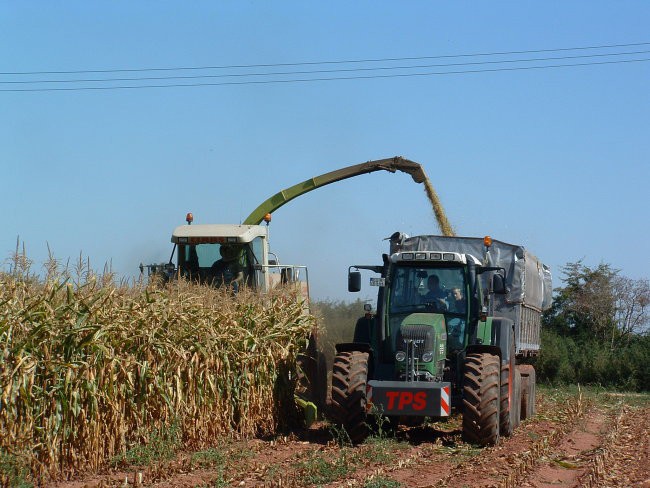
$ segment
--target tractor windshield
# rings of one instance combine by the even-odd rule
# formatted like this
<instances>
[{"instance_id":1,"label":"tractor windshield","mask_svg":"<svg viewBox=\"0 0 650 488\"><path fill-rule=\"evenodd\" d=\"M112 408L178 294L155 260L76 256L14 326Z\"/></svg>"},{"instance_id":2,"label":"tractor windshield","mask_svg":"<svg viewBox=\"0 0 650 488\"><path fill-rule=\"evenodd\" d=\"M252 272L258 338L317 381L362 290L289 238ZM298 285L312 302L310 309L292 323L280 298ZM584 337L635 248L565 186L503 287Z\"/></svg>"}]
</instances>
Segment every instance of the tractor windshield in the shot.
<instances>
[{"instance_id":1,"label":"tractor windshield","mask_svg":"<svg viewBox=\"0 0 650 488\"><path fill-rule=\"evenodd\" d=\"M396 268L391 279L390 308L390 313L408 313L432 311L437 312L445 312L465 315L467 300L464 267L435 267L402 266Z\"/></svg>"},{"instance_id":2,"label":"tractor windshield","mask_svg":"<svg viewBox=\"0 0 650 488\"><path fill-rule=\"evenodd\" d=\"M399 330L404 319L412 313L444 313L447 332L447 345L450 350L457 350L463 348L466 321L467 301L467 285L463 267L426 267L405 265L395 268L391 278L389 301L389 308L388 332L391 339L391 348L393 348Z\"/></svg>"}]
</instances>

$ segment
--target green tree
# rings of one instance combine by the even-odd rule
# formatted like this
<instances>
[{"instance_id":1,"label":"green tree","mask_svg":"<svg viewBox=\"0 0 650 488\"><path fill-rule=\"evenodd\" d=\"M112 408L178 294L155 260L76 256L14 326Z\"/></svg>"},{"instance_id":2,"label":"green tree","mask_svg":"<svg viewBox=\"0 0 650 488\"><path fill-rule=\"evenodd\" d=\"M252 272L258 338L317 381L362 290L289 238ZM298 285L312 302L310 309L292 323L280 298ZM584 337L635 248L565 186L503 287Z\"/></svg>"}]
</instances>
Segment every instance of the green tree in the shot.
<instances>
[{"instance_id":1,"label":"green tree","mask_svg":"<svg viewBox=\"0 0 650 488\"><path fill-rule=\"evenodd\" d=\"M589 267L579 262L569 263L562 268L564 286L557 288L552 308L545 314L543 324L548 328L563 336L571 336L583 339L592 339L601 344L607 344L612 351L623 343L628 344L632 336L645 332L650 321L650 286L647 279L635 280L622 276L608 264L601 263L596 267Z\"/></svg>"},{"instance_id":2,"label":"green tree","mask_svg":"<svg viewBox=\"0 0 650 488\"><path fill-rule=\"evenodd\" d=\"M603 386L642 391L650 390L650 335L647 330L650 320L650 286L647 279L632 279L621 275L608 264L601 264L596 267L587 267L580 261L563 266L562 286L556 289L552 308L543 316L542 349L536 367L540 378L551 382L566 383L599 384Z\"/></svg>"}]
</instances>

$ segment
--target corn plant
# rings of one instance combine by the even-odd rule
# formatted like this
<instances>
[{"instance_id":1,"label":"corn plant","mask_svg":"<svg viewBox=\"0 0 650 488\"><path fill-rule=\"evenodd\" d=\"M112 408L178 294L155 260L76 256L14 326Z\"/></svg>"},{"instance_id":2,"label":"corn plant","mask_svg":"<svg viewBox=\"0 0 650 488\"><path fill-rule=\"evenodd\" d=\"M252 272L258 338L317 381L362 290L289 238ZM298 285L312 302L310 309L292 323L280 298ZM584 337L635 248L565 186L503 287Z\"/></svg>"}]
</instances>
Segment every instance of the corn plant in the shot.
<instances>
[{"instance_id":1,"label":"corn plant","mask_svg":"<svg viewBox=\"0 0 650 488\"><path fill-rule=\"evenodd\" d=\"M125 453L135 445L146 445L154 433L175 427L179 440L185 447L206 448L225 436L237 437L276 432L281 419L290 417L283 409L292 407L296 355L303 349L314 319L304 313L302 304L286 289L264 297L244 289L235 296L227 290L175 282L162 287L151 284L116 284L109 272L99 276L85 269L81 259L75 273L50 263L45 278L39 280L27 272L0 273L0 455L25 465L36 483L48 478L67 477L84 470L92 470ZM8 475L0 470L0 484L9 484Z\"/></svg>"}]
</instances>

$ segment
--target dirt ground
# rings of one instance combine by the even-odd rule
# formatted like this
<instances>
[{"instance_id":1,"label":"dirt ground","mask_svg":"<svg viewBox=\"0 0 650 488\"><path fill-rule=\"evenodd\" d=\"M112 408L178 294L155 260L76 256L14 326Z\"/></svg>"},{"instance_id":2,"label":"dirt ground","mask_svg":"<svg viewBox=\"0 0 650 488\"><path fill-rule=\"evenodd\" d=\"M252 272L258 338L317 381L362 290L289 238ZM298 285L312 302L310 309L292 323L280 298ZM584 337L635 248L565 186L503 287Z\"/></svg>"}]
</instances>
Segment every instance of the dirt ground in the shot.
<instances>
[{"instance_id":1,"label":"dirt ground","mask_svg":"<svg viewBox=\"0 0 650 488\"><path fill-rule=\"evenodd\" d=\"M199 452L179 454L169 461L157 461L144 466L121 466L91 477L46 485L52 488L97 488L113 486L190 487L302 487L306 486L387 488L400 487L533 487L650 487L650 396L622 395L591 391L542 389L538 395L538 413L535 418L525 421L511 437L501 439L497 446L482 449L463 443L460 438L460 416L453 417L447 422L414 427L400 427L394 436L380 435L355 448L336 441L342 436L325 423L317 424L307 431L271 440L225 441L223 445Z\"/></svg>"}]
</instances>

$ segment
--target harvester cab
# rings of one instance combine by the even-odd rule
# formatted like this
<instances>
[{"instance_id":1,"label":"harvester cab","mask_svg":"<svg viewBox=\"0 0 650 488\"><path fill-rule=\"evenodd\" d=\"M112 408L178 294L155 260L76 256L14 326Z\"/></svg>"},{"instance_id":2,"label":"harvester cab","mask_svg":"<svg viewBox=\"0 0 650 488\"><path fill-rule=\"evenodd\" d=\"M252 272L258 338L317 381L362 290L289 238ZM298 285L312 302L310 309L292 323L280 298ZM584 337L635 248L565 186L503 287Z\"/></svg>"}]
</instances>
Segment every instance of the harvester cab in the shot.
<instances>
[{"instance_id":1,"label":"harvester cab","mask_svg":"<svg viewBox=\"0 0 650 488\"><path fill-rule=\"evenodd\" d=\"M266 293L280 284L296 283L303 297L308 298L308 275L306 266L280 264L276 255L270 252L268 226L270 215L265 216L266 225L206 224L193 224L193 215L189 213L186 219L187 224L175 228L170 239L174 245L169 263L162 265L148 265L149 274L161 273L164 279L172 279L182 277L195 282L217 286L229 286L236 291L243 285ZM141 265L141 272L146 267Z\"/></svg>"}]
</instances>

